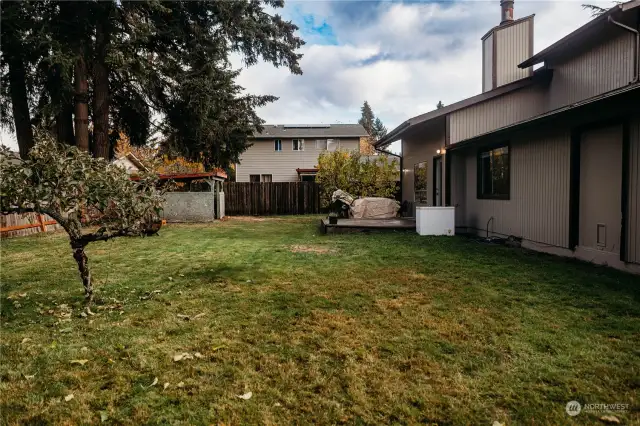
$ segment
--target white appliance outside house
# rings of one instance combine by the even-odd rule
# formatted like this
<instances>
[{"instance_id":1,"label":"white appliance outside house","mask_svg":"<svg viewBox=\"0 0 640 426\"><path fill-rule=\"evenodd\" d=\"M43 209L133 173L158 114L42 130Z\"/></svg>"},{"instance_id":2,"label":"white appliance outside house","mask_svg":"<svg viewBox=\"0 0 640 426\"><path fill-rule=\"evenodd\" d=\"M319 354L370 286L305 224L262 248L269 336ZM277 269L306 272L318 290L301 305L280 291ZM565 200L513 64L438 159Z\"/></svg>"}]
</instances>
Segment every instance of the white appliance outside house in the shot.
<instances>
[{"instance_id":1,"label":"white appliance outside house","mask_svg":"<svg viewBox=\"0 0 640 426\"><path fill-rule=\"evenodd\" d=\"M455 207L440 207L418 206L416 208L416 230L418 234L423 236L428 235L436 235L455 236Z\"/></svg>"}]
</instances>

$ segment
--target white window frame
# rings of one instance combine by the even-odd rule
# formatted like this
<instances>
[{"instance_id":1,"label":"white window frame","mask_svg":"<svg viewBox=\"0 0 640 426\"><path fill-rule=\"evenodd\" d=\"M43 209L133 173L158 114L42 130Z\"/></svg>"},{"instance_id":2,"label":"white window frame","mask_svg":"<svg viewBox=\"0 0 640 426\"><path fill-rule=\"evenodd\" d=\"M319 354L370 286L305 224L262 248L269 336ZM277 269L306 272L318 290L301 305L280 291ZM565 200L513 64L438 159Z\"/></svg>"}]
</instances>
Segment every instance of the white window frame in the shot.
<instances>
[{"instance_id":1,"label":"white window frame","mask_svg":"<svg viewBox=\"0 0 640 426\"><path fill-rule=\"evenodd\" d=\"M304 139L292 139L292 151L304 151ZM296 149L296 142L300 143L299 144L299 148L302 148L300 149Z\"/></svg>"},{"instance_id":2,"label":"white window frame","mask_svg":"<svg viewBox=\"0 0 640 426\"><path fill-rule=\"evenodd\" d=\"M327 150L327 139L316 139L316 149L319 150L323 150L323 151Z\"/></svg>"},{"instance_id":3,"label":"white window frame","mask_svg":"<svg viewBox=\"0 0 640 426\"><path fill-rule=\"evenodd\" d=\"M338 139L327 139L327 150L331 152L338 151L340 148L340 140ZM330 145L333 145L331 144L335 144L335 146L331 147L333 149L330 149Z\"/></svg>"},{"instance_id":4,"label":"white window frame","mask_svg":"<svg viewBox=\"0 0 640 426\"><path fill-rule=\"evenodd\" d=\"M274 142L274 151L277 152L282 152L282 143L281 139L275 139Z\"/></svg>"}]
</instances>

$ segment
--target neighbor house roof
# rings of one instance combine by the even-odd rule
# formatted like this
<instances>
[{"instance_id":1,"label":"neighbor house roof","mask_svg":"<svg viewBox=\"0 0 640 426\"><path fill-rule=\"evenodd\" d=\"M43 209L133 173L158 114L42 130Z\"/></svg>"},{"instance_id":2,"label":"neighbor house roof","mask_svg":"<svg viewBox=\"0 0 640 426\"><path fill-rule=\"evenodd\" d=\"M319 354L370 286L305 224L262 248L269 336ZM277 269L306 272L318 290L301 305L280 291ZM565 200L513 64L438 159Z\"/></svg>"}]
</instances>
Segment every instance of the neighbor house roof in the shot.
<instances>
[{"instance_id":1,"label":"neighbor house roof","mask_svg":"<svg viewBox=\"0 0 640 426\"><path fill-rule=\"evenodd\" d=\"M409 119L391 131L383 138L372 144L376 147L381 147L399 139L401 135L414 126L433 119L447 115L447 114L482 102L531 85L540 81L548 81L552 74L552 70L543 69L539 69L530 77L524 78L477 95L452 104Z\"/></svg>"},{"instance_id":2,"label":"neighbor house roof","mask_svg":"<svg viewBox=\"0 0 640 426\"><path fill-rule=\"evenodd\" d=\"M292 138L351 138L369 136L361 124L300 124L298 125L265 125L262 132L254 134L255 139Z\"/></svg>"},{"instance_id":3,"label":"neighbor house roof","mask_svg":"<svg viewBox=\"0 0 640 426\"><path fill-rule=\"evenodd\" d=\"M193 180L207 178L216 178L225 179L228 177L225 171L219 168L213 171L207 172L184 173L180 173L158 174L159 180ZM140 176L132 176L130 179L135 181L140 180Z\"/></svg>"},{"instance_id":4,"label":"neighbor house roof","mask_svg":"<svg viewBox=\"0 0 640 426\"><path fill-rule=\"evenodd\" d=\"M609 18L615 18L623 12L640 7L640 0L634 0L626 3L616 5L602 14L551 45L518 65L521 68L527 68L544 61L549 57L575 53L576 46L588 41L592 38L596 39L602 37L602 31L610 28ZM634 27L637 25L632 22L628 22Z\"/></svg>"}]
</instances>

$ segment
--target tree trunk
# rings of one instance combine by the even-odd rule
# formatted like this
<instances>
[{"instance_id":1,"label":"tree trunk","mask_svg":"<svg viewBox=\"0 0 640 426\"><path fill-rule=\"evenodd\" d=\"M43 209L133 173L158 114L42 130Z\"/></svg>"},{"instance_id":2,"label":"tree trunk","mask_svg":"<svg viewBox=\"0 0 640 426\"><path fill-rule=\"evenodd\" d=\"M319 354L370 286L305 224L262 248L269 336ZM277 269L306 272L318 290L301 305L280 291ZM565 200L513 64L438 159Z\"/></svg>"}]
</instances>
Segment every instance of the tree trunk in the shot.
<instances>
[{"instance_id":1,"label":"tree trunk","mask_svg":"<svg viewBox=\"0 0 640 426\"><path fill-rule=\"evenodd\" d=\"M108 159L110 151L109 140L109 77L106 62L106 55L107 45L109 41L109 26L99 22L96 27L96 59L93 65L94 92L93 103L94 140L93 153L96 158L103 158Z\"/></svg>"},{"instance_id":2,"label":"tree trunk","mask_svg":"<svg viewBox=\"0 0 640 426\"><path fill-rule=\"evenodd\" d=\"M21 158L26 158L28 153L34 144L33 131L31 126L26 84L26 75L23 61L21 57L12 56L9 60L9 85L15 129Z\"/></svg>"},{"instance_id":3,"label":"tree trunk","mask_svg":"<svg viewBox=\"0 0 640 426\"><path fill-rule=\"evenodd\" d=\"M88 86L86 64L84 58L84 52L81 48L75 64L75 75L74 79L75 95L75 135L76 145L80 150L89 151L88 120Z\"/></svg>"},{"instance_id":4,"label":"tree trunk","mask_svg":"<svg viewBox=\"0 0 640 426\"><path fill-rule=\"evenodd\" d=\"M91 279L91 275L88 264L88 259L85 253L83 245L72 240L71 244L73 249L73 256L77 263L81 278L83 283L85 295L85 305L90 306L93 300L93 288Z\"/></svg>"},{"instance_id":5,"label":"tree trunk","mask_svg":"<svg viewBox=\"0 0 640 426\"><path fill-rule=\"evenodd\" d=\"M75 145L73 127L73 108L71 104L64 104L61 108L57 115L56 120L56 125L57 139L59 143L67 144L71 145Z\"/></svg>"}]
</instances>

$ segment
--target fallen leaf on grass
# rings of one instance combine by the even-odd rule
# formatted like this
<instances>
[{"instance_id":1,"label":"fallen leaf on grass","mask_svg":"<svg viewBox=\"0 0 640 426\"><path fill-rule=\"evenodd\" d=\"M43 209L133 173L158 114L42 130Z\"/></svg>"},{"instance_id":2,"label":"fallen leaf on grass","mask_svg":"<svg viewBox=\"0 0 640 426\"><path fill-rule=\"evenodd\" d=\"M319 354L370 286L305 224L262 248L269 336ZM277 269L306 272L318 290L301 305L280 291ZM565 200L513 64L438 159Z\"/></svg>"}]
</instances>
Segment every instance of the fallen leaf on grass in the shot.
<instances>
[{"instance_id":1,"label":"fallen leaf on grass","mask_svg":"<svg viewBox=\"0 0 640 426\"><path fill-rule=\"evenodd\" d=\"M177 314L177 317L186 321L190 320L190 317L187 315L181 314Z\"/></svg>"},{"instance_id":2,"label":"fallen leaf on grass","mask_svg":"<svg viewBox=\"0 0 640 426\"><path fill-rule=\"evenodd\" d=\"M182 360L193 359L193 356L188 353L180 353L182 354L177 354L173 356L173 361L177 362Z\"/></svg>"},{"instance_id":3,"label":"fallen leaf on grass","mask_svg":"<svg viewBox=\"0 0 640 426\"><path fill-rule=\"evenodd\" d=\"M201 317L205 315L205 312L203 312L194 316L193 316L192 320L193 318L194 320Z\"/></svg>"},{"instance_id":4,"label":"fallen leaf on grass","mask_svg":"<svg viewBox=\"0 0 640 426\"><path fill-rule=\"evenodd\" d=\"M615 416L610 415L606 415L601 417L600 416L600 420L606 423L615 424L620 424L620 420Z\"/></svg>"},{"instance_id":5,"label":"fallen leaf on grass","mask_svg":"<svg viewBox=\"0 0 640 426\"><path fill-rule=\"evenodd\" d=\"M74 399L74 395L72 394L68 394L70 395L65 396L65 398L64 398L66 402L70 401L70 400Z\"/></svg>"},{"instance_id":6,"label":"fallen leaf on grass","mask_svg":"<svg viewBox=\"0 0 640 426\"><path fill-rule=\"evenodd\" d=\"M205 356L198 352L195 352L194 355L195 357L199 359L203 359L204 357Z\"/></svg>"},{"instance_id":7,"label":"fallen leaf on grass","mask_svg":"<svg viewBox=\"0 0 640 426\"><path fill-rule=\"evenodd\" d=\"M216 346L212 347L212 351L214 351L214 352L227 347L225 346L227 345L218 345L220 346Z\"/></svg>"},{"instance_id":8,"label":"fallen leaf on grass","mask_svg":"<svg viewBox=\"0 0 640 426\"><path fill-rule=\"evenodd\" d=\"M252 395L252 392L248 392L242 395L236 395L236 397L242 399L247 400L251 399Z\"/></svg>"},{"instance_id":9,"label":"fallen leaf on grass","mask_svg":"<svg viewBox=\"0 0 640 426\"><path fill-rule=\"evenodd\" d=\"M182 381L178 383L177 386L179 388L185 387L184 386L184 381L183 383Z\"/></svg>"},{"instance_id":10,"label":"fallen leaf on grass","mask_svg":"<svg viewBox=\"0 0 640 426\"><path fill-rule=\"evenodd\" d=\"M30 380L34 378L35 377L35 373L34 375L27 375L23 373L23 377L24 375L25 379Z\"/></svg>"},{"instance_id":11,"label":"fallen leaf on grass","mask_svg":"<svg viewBox=\"0 0 640 426\"><path fill-rule=\"evenodd\" d=\"M167 383L164 383L163 388L163 390L165 390L169 387L170 383L169 382L165 382Z\"/></svg>"},{"instance_id":12,"label":"fallen leaf on grass","mask_svg":"<svg viewBox=\"0 0 640 426\"><path fill-rule=\"evenodd\" d=\"M155 377L152 383L148 386L146 387L149 388L155 386L158 382L158 378L156 377Z\"/></svg>"},{"instance_id":13,"label":"fallen leaf on grass","mask_svg":"<svg viewBox=\"0 0 640 426\"><path fill-rule=\"evenodd\" d=\"M33 340L27 337L25 337L21 342L21 344L23 344L27 342Z\"/></svg>"},{"instance_id":14,"label":"fallen leaf on grass","mask_svg":"<svg viewBox=\"0 0 640 426\"><path fill-rule=\"evenodd\" d=\"M106 411L101 411L100 414L100 418L101 422L106 422L109 418L109 417Z\"/></svg>"},{"instance_id":15,"label":"fallen leaf on grass","mask_svg":"<svg viewBox=\"0 0 640 426\"><path fill-rule=\"evenodd\" d=\"M84 366L88 361L87 359L83 359L81 360L77 359L75 360L71 360L70 363L73 364L78 364Z\"/></svg>"},{"instance_id":16,"label":"fallen leaf on grass","mask_svg":"<svg viewBox=\"0 0 640 426\"><path fill-rule=\"evenodd\" d=\"M62 333L69 333L74 329L70 328L63 328L65 329L60 329L59 332Z\"/></svg>"}]
</instances>

